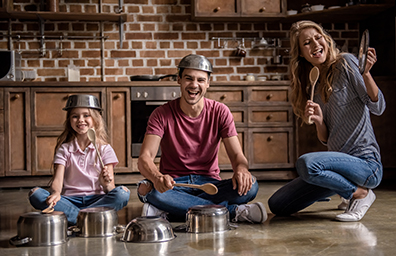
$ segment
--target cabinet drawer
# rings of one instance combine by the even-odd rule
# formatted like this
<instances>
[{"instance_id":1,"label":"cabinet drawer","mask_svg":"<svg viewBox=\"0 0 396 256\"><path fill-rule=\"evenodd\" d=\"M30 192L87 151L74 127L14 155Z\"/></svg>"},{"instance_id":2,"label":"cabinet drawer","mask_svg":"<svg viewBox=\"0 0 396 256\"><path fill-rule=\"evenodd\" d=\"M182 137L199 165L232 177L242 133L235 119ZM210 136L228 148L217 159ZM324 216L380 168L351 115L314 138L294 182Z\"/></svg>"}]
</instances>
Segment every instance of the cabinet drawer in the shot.
<instances>
[{"instance_id":1,"label":"cabinet drawer","mask_svg":"<svg viewBox=\"0 0 396 256\"><path fill-rule=\"evenodd\" d=\"M249 130L249 144L250 142L249 150L251 150L250 154L249 165L250 168L290 168L294 166L294 162L293 137L293 128L253 128Z\"/></svg>"},{"instance_id":2,"label":"cabinet drawer","mask_svg":"<svg viewBox=\"0 0 396 256\"><path fill-rule=\"evenodd\" d=\"M246 107L231 107L229 108L233 116L234 120L236 126L243 126L247 124L247 111Z\"/></svg>"},{"instance_id":3,"label":"cabinet drawer","mask_svg":"<svg viewBox=\"0 0 396 256\"><path fill-rule=\"evenodd\" d=\"M267 108L259 107L249 107L249 125L284 125L282 126L288 125L292 125L293 119L293 113L291 107L265 107Z\"/></svg>"},{"instance_id":4,"label":"cabinet drawer","mask_svg":"<svg viewBox=\"0 0 396 256\"><path fill-rule=\"evenodd\" d=\"M283 89L281 88L277 89L252 89L250 95L250 102L262 102L260 103L267 102L282 102L286 103L289 102L289 90L286 88Z\"/></svg>"},{"instance_id":5,"label":"cabinet drawer","mask_svg":"<svg viewBox=\"0 0 396 256\"><path fill-rule=\"evenodd\" d=\"M89 94L93 95L97 97L101 103L101 107L105 109L104 102L104 92L99 89L91 89L87 88L83 89L61 89L54 91L54 89L50 90L41 88L32 89L32 106L33 110L32 121L32 129L37 129L39 128L47 130L59 129L63 129L63 124L66 118L66 111L61 109L65 107L68 97L73 94Z\"/></svg>"},{"instance_id":6,"label":"cabinet drawer","mask_svg":"<svg viewBox=\"0 0 396 256\"><path fill-rule=\"evenodd\" d=\"M215 17L234 16L236 15L236 1L234 0L219 0L215 1L211 0L195 0L191 5L195 6L194 11L196 16L211 16Z\"/></svg>"},{"instance_id":7,"label":"cabinet drawer","mask_svg":"<svg viewBox=\"0 0 396 256\"><path fill-rule=\"evenodd\" d=\"M205 96L210 99L216 100L216 101L224 103L239 103L244 102L244 93L243 89L229 90L222 90L217 88L215 89L208 90Z\"/></svg>"},{"instance_id":8,"label":"cabinet drawer","mask_svg":"<svg viewBox=\"0 0 396 256\"><path fill-rule=\"evenodd\" d=\"M243 0L245 1L241 1L241 12L242 16L267 16L270 14L277 14L281 13L281 5L280 0Z\"/></svg>"}]
</instances>

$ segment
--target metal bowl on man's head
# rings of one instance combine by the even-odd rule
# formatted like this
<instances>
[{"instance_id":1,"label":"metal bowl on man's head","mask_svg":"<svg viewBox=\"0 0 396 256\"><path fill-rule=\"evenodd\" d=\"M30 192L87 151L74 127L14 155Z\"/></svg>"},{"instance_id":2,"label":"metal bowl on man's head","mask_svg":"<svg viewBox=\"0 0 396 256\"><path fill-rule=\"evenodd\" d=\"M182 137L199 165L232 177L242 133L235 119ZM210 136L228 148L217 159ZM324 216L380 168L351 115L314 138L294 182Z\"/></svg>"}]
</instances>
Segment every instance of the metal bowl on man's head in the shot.
<instances>
[{"instance_id":1,"label":"metal bowl on man's head","mask_svg":"<svg viewBox=\"0 0 396 256\"><path fill-rule=\"evenodd\" d=\"M97 109L97 110L102 111L99 101L97 97L93 95L83 94L79 94L75 95L70 95L67 100L66 105L66 106L62 109L66 111L72 108L81 107Z\"/></svg>"}]
</instances>

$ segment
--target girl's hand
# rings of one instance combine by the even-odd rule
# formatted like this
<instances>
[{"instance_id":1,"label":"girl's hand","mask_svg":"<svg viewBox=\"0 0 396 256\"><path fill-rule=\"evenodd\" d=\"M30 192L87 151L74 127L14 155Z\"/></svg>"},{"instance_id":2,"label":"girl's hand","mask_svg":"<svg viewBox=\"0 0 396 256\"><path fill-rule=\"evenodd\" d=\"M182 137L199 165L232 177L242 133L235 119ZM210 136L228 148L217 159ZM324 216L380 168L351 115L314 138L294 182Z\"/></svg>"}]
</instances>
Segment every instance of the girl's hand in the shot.
<instances>
[{"instance_id":1,"label":"girl's hand","mask_svg":"<svg viewBox=\"0 0 396 256\"><path fill-rule=\"evenodd\" d=\"M369 46L367 54L367 60L364 72L362 73L364 74L369 73L374 64L376 63L377 59L376 52L374 48L370 48Z\"/></svg>"},{"instance_id":2,"label":"girl's hand","mask_svg":"<svg viewBox=\"0 0 396 256\"><path fill-rule=\"evenodd\" d=\"M319 104L316 103L310 100L308 100L305 109L305 114L306 120L309 120L309 117L312 122L316 123L320 122L321 124L323 120L323 117L321 109L319 105Z\"/></svg>"},{"instance_id":3,"label":"girl's hand","mask_svg":"<svg viewBox=\"0 0 396 256\"><path fill-rule=\"evenodd\" d=\"M105 166L102 170L101 174L100 175L100 179L101 179L107 183L109 183L113 181L114 177L113 173L108 170L108 166Z\"/></svg>"},{"instance_id":4,"label":"girl's hand","mask_svg":"<svg viewBox=\"0 0 396 256\"><path fill-rule=\"evenodd\" d=\"M47 197L46 201L47 205L50 205L52 202L54 208L54 206L55 206L57 202L61 199L61 196L59 192L54 192L49 196Z\"/></svg>"}]
</instances>

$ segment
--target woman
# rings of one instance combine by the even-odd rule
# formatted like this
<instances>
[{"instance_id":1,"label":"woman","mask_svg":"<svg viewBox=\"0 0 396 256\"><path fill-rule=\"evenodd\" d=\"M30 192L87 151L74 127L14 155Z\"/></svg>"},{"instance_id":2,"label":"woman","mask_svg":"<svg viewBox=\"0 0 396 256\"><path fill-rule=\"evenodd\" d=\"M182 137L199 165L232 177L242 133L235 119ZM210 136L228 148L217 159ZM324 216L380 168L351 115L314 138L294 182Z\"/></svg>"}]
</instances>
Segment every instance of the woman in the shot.
<instances>
[{"instance_id":1,"label":"woman","mask_svg":"<svg viewBox=\"0 0 396 256\"><path fill-rule=\"evenodd\" d=\"M382 167L378 145L374 133L369 114L381 115L385 108L384 97L369 72L376 60L376 54L374 48L369 48L365 69L362 76L359 71L357 58L351 54L339 52L332 38L317 24L311 21L300 21L293 24L290 31L291 53L290 69L291 73L292 103L295 114L306 123L313 122L316 127L318 139L329 148L327 152L317 152L305 154L297 160L296 167L299 177L275 192L269 200L269 206L272 212L278 215L290 215L303 209L323 198L337 194L346 199L351 199L344 213L337 215L335 220L344 221L360 221L376 198L372 190L379 185L382 178ZM319 68L320 72L319 81L315 87L313 101L310 100L309 72L314 66Z\"/></svg>"}]
</instances>

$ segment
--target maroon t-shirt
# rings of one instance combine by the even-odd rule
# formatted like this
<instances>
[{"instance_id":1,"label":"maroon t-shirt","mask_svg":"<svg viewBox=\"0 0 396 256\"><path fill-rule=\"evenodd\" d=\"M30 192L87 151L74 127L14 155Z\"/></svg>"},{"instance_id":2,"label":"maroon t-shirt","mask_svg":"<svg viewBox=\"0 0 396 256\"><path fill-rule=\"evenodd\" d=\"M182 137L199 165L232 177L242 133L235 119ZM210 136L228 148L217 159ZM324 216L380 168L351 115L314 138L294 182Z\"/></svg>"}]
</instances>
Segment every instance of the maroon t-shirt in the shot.
<instances>
[{"instance_id":1,"label":"maroon t-shirt","mask_svg":"<svg viewBox=\"0 0 396 256\"><path fill-rule=\"evenodd\" d=\"M163 105L155 109L149 119L146 134L159 135L162 139L160 144L161 150L160 173L167 174L175 178L192 174L210 176L220 180L218 162L218 151L221 138L237 136L237 132L235 126L232 114L227 106L223 104L210 99L204 98L204 107L201 113L198 117L191 118L184 114L180 107L180 97Z\"/></svg>"}]
</instances>

